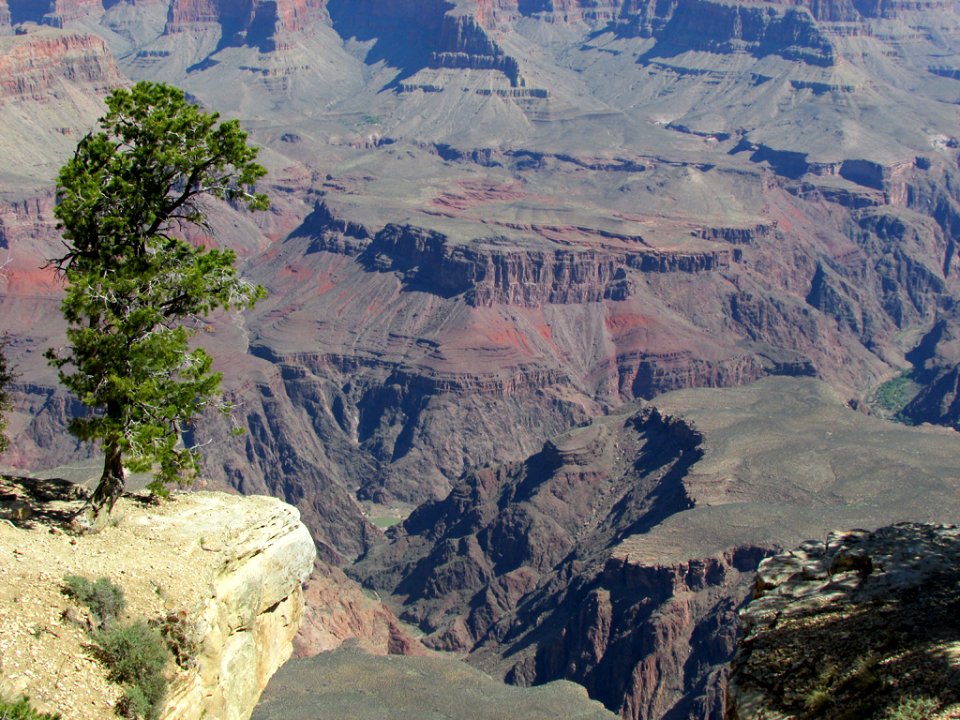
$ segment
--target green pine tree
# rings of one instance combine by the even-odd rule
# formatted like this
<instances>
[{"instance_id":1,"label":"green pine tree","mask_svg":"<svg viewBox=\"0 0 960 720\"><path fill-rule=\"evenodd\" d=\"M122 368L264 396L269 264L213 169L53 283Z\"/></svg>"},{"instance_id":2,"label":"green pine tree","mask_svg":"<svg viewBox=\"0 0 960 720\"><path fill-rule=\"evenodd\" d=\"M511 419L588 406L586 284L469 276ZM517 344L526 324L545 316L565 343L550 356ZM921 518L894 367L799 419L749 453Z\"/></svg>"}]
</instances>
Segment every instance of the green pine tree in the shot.
<instances>
[{"instance_id":1,"label":"green pine tree","mask_svg":"<svg viewBox=\"0 0 960 720\"><path fill-rule=\"evenodd\" d=\"M90 412L71 421L70 431L82 440L99 443L105 456L102 476L89 504L94 517L111 509L124 488L124 469L154 472L153 490L163 492L168 484L190 478L197 470L198 452L180 445L182 427L218 394L221 376L211 370L211 356L187 345L194 332L187 324L217 308L250 307L266 292L238 277L233 251L195 247L184 240L180 232L188 225L206 226L200 199L210 196L260 210L268 208L268 197L255 191L255 182L267 172L255 160L257 153L235 120L223 122L188 102L181 89L143 81L131 89L117 89L105 99L109 112L99 120L100 131L85 136L58 176L56 215L65 240L66 254L50 261L68 283L61 309L68 323L68 347L48 351L48 359L59 371L60 381L81 400Z\"/></svg>"}]
</instances>

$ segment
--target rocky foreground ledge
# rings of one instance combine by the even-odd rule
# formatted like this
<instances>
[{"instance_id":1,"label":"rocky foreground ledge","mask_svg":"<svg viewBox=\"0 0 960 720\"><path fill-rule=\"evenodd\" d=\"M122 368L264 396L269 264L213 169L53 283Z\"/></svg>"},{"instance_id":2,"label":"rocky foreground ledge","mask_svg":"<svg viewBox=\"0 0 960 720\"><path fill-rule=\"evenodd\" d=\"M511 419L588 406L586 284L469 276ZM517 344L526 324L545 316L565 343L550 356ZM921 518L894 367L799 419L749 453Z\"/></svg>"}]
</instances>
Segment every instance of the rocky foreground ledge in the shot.
<instances>
[{"instance_id":1,"label":"rocky foreground ledge","mask_svg":"<svg viewBox=\"0 0 960 720\"><path fill-rule=\"evenodd\" d=\"M269 497L240 497L214 493L185 494L155 505L123 497L105 527L97 533L71 535L65 520L72 503L69 483L22 481L5 477L0 488L0 508L9 519L0 520L0 694L28 695L36 708L61 714L64 720L113 719L121 688L107 681L105 669L90 655L84 611L60 592L64 576L106 577L124 590L129 618L148 619L181 612L197 646L187 668L176 670L161 718L188 720L202 717L235 720L248 718L269 678L288 657L303 614L302 584L312 569L317 550L296 509Z\"/></svg>"},{"instance_id":2,"label":"rocky foreground ledge","mask_svg":"<svg viewBox=\"0 0 960 720\"><path fill-rule=\"evenodd\" d=\"M743 635L729 686L726 720L815 718L944 719L960 716L960 526L902 523L870 532L858 530L830 534L825 541L808 541L795 550L762 561L757 575L754 600L739 614Z\"/></svg>"}]
</instances>

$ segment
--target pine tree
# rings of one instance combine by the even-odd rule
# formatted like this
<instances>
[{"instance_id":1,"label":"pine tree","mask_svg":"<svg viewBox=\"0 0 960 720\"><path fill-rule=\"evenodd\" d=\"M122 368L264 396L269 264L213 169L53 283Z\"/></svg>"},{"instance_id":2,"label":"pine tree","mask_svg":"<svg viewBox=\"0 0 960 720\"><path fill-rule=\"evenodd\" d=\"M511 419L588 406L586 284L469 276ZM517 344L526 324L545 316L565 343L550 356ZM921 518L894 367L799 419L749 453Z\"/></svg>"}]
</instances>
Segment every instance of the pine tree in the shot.
<instances>
[{"instance_id":1,"label":"pine tree","mask_svg":"<svg viewBox=\"0 0 960 720\"><path fill-rule=\"evenodd\" d=\"M180 444L182 427L218 395L221 375L211 370L212 359L205 351L188 346L198 318L218 308L250 307L265 294L263 289L239 278L232 250L198 248L182 239L185 226L206 226L201 200L213 197L259 211L268 208L268 197L255 191L255 182L267 172L255 160L257 153L235 120L224 122L187 101L183 91L163 84L141 82L130 89L117 89L106 98L108 113L98 121L100 130L84 137L58 177L56 214L67 252L50 263L67 281L62 311L68 323L66 348L48 350L48 359L59 371L60 380L90 411L70 422L70 431L82 440L99 443L105 456L102 476L90 502L94 518L106 507L109 513L124 487L124 469L154 472L153 490L163 492L168 484L189 478L197 471L198 453Z\"/></svg>"}]
</instances>

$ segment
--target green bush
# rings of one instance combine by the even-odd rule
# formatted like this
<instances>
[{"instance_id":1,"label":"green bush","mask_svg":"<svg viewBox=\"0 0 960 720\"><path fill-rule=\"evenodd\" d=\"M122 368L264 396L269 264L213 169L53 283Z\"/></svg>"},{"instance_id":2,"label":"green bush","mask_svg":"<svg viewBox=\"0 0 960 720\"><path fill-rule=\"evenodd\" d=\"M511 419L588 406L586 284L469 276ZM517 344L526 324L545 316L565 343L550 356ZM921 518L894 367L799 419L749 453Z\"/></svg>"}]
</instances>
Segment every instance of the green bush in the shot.
<instances>
[{"instance_id":1,"label":"green bush","mask_svg":"<svg viewBox=\"0 0 960 720\"><path fill-rule=\"evenodd\" d=\"M129 686L125 688L124 694L117 706L117 713L122 717L131 719L155 717L156 711L153 705L142 689L138 686Z\"/></svg>"},{"instance_id":2,"label":"green bush","mask_svg":"<svg viewBox=\"0 0 960 720\"><path fill-rule=\"evenodd\" d=\"M74 575L69 575L64 578L63 593L87 606L91 613L98 621L100 626L104 627L115 621L124 610L126 603L122 589L106 578L102 577L93 582L86 578Z\"/></svg>"},{"instance_id":3,"label":"green bush","mask_svg":"<svg viewBox=\"0 0 960 720\"><path fill-rule=\"evenodd\" d=\"M107 667L109 679L123 686L125 695L117 709L126 717L152 720L156 717L167 689L167 681L164 672L169 656L167 644L159 631L142 620L126 625L114 625L93 633L92 638L96 646L95 655Z\"/></svg>"},{"instance_id":4,"label":"green bush","mask_svg":"<svg viewBox=\"0 0 960 720\"><path fill-rule=\"evenodd\" d=\"M940 709L940 703L934 699L923 697L907 697L902 699L896 707L887 711L882 720L928 720L934 716Z\"/></svg>"},{"instance_id":5,"label":"green bush","mask_svg":"<svg viewBox=\"0 0 960 720\"><path fill-rule=\"evenodd\" d=\"M0 699L0 717L4 720L61 720L60 714L52 714L42 713L34 709L30 706L28 698L25 696L14 702L9 701L4 699Z\"/></svg>"}]
</instances>

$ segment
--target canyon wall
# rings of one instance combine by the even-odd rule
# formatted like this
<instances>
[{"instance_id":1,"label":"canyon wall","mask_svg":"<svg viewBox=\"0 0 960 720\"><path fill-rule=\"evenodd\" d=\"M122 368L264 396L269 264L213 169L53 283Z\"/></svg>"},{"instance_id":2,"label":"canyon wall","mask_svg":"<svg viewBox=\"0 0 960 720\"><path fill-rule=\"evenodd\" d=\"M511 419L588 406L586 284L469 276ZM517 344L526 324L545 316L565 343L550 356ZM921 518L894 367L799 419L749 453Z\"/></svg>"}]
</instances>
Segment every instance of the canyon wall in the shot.
<instances>
[{"instance_id":1,"label":"canyon wall","mask_svg":"<svg viewBox=\"0 0 960 720\"><path fill-rule=\"evenodd\" d=\"M293 640L302 622L304 603L301 585L309 575L316 552L309 533L292 508L272 499L260 498L247 500L238 519L218 507L222 500L201 496L195 500L198 506L191 513L200 523L193 531L200 533L199 546L205 552L222 552L225 560L208 587L209 599L197 613L196 621L201 636L195 672L173 686L165 704L162 717L182 719L212 717L244 719L250 716L260 694L273 674L291 655ZM225 534L217 532L217 524L209 521L213 516L228 529ZM264 509L257 513L254 507L258 504Z\"/></svg>"},{"instance_id":2,"label":"canyon wall","mask_svg":"<svg viewBox=\"0 0 960 720\"><path fill-rule=\"evenodd\" d=\"M35 102L50 102L50 92L65 82L86 86L93 93L102 95L122 82L122 77L104 41L93 35L36 31L27 35L5 40L6 48L0 54L0 99Z\"/></svg>"},{"instance_id":3,"label":"canyon wall","mask_svg":"<svg viewBox=\"0 0 960 720\"><path fill-rule=\"evenodd\" d=\"M905 517L949 518L955 480L948 469L959 451L951 432L928 433L895 426L852 412L821 384L811 379L772 378L742 388L670 392L631 414L612 415L557 437L525 462L477 469L463 478L445 500L424 504L347 572L387 597L402 619L420 626L428 646L466 653L468 661L511 683L530 685L562 678L576 681L609 708L627 718L723 717L727 676L724 668L736 649L736 612L751 591L756 566L775 551L845 522L873 526ZM915 484L905 489L902 477L914 477Z\"/></svg>"}]
</instances>

